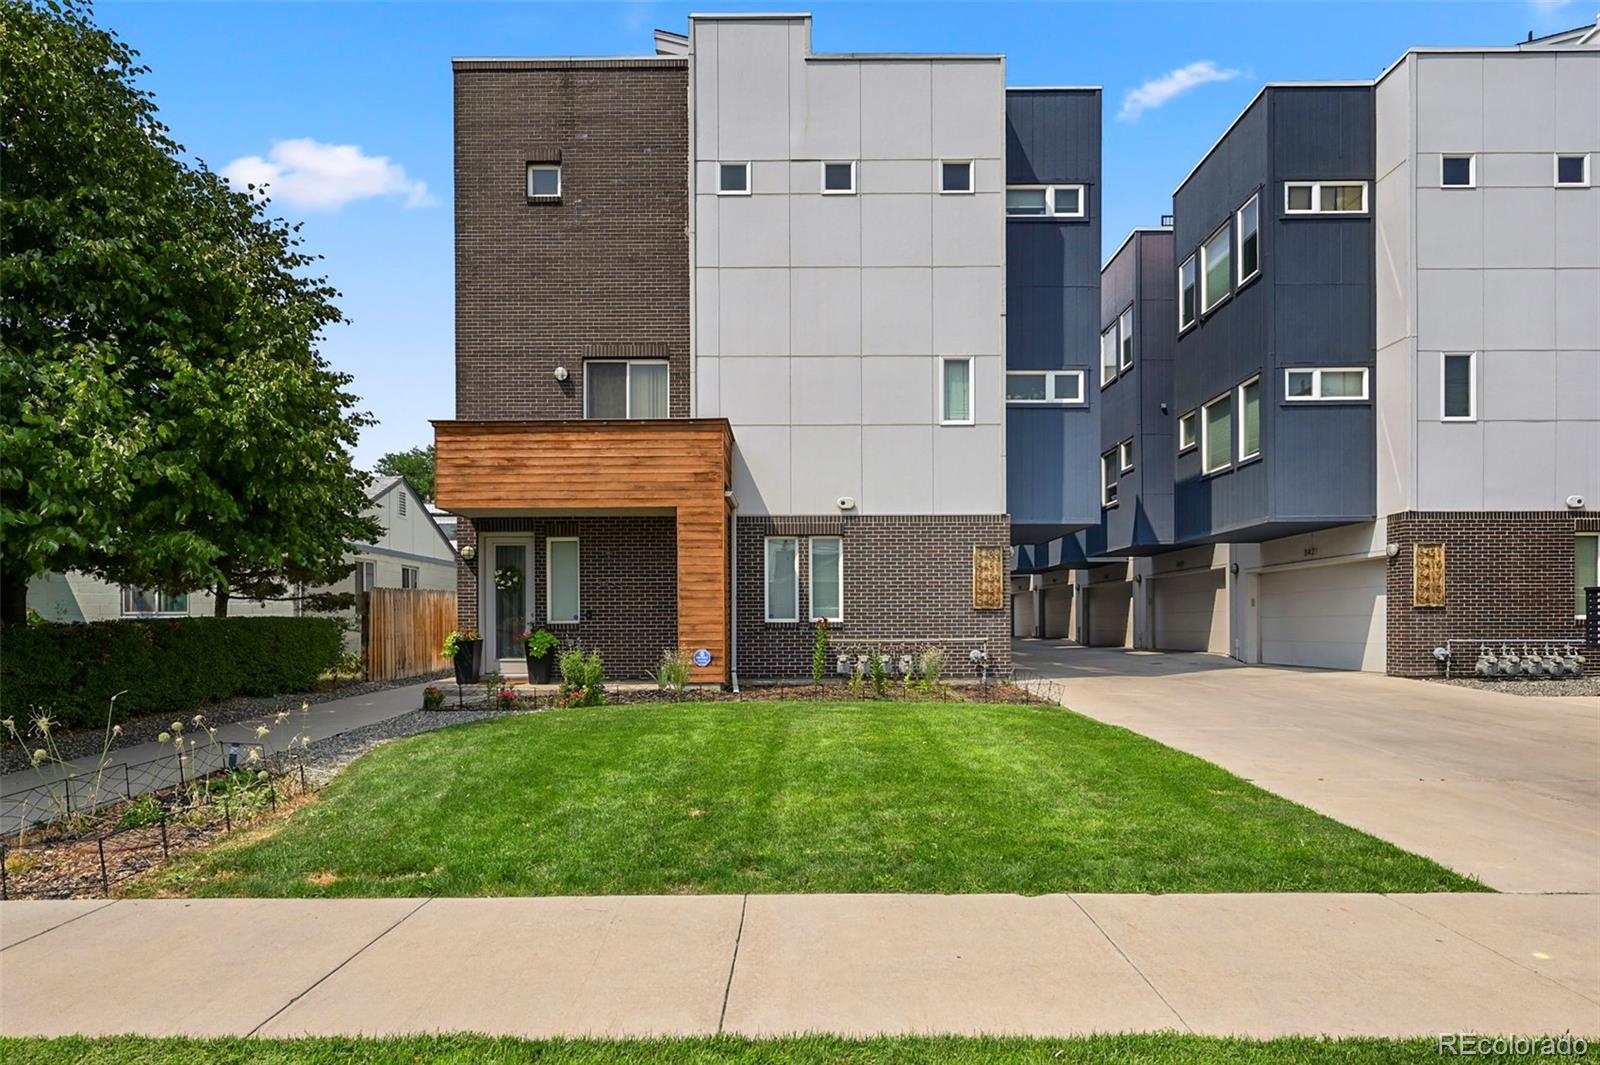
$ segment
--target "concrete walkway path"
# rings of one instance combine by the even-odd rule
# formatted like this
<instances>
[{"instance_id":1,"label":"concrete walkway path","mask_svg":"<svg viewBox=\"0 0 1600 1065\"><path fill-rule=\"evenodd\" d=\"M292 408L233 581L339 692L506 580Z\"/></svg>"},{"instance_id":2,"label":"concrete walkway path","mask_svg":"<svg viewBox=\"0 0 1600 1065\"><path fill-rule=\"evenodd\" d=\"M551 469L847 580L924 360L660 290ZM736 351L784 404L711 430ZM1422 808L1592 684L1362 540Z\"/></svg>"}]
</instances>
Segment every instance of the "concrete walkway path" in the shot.
<instances>
[{"instance_id":1,"label":"concrete walkway path","mask_svg":"<svg viewBox=\"0 0 1600 1065\"><path fill-rule=\"evenodd\" d=\"M1266 789L1478 879L1500 891L1600 893L1600 697L1529 697L1364 673L1242 665L1221 655L1086 648L1055 641L1017 640L1013 651L1020 676L1041 680L1044 693L1076 711L1214 762Z\"/></svg>"},{"instance_id":2,"label":"concrete walkway path","mask_svg":"<svg viewBox=\"0 0 1600 1065\"><path fill-rule=\"evenodd\" d=\"M1271 1037L1290 1034L1424 1036L1447 1032L1600 1035L1600 897L1585 895L1267 895L734 896L465 899L81 901L0 903L0 1031L7 1035L107 1034L296 1036L471 1031L532 1037L832 1033L1001 1033L1042 1035L1165 1030Z\"/></svg>"}]
</instances>

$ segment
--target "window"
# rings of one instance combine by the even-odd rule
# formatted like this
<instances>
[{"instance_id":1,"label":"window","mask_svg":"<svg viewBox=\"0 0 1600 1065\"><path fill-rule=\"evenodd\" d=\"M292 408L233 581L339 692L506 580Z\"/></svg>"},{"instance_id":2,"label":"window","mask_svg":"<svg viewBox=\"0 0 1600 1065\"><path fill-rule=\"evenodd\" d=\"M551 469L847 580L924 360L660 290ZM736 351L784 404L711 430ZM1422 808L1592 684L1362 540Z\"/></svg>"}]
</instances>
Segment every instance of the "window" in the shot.
<instances>
[{"instance_id":1,"label":"window","mask_svg":"<svg viewBox=\"0 0 1600 1065\"><path fill-rule=\"evenodd\" d=\"M1131 304L1119 317L1118 321L1120 358L1119 366L1121 371L1131 369L1133 362L1133 325L1134 313Z\"/></svg>"},{"instance_id":2,"label":"window","mask_svg":"<svg viewBox=\"0 0 1600 1065\"><path fill-rule=\"evenodd\" d=\"M184 616L188 614L188 593L169 593L155 589L143 589L123 587L121 591L121 616L126 617Z\"/></svg>"},{"instance_id":3,"label":"window","mask_svg":"<svg viewBox=\"0 0 1600 1065\"><path fill-rule=\"evenodd\" d=\"M1121 473L1131 472L1134 468L1134 442L1131 438L1118 445L1118 459L1119 469Z\"/></svg>"},{"instance_id":4,"label":"window","mask_svg":"<svg viewBox=\"0 0 1600 1065\"><path fill-rule=\"evenodd\" d=\"M1440 187L1455 188L1475 188L1475 155L1441 155Z\"/></svg>"},{"instance_id":5,"label":"window","mask_svg":"<svg viewBox=\"0 0 1600 1065\"><path fill-rule=\"evenodd\" d=\"M375 563L370 561L363 561L358 563L355 572L355 592L362 593L371 590L375 585Z\"/></svg>"},{"instance_id":6,"label":"window","mask_svg":"<svg viewBox=\"0 0 1600 1065\"><path fill-rule=\"evenodd\" d=\"M1178 423L1178 450L1180 454L1196 447L1198 442L1197 431L1197 414L1193 410L1181 416Z\"/></svg>"},{"instance_id":7,"label":"window","mask_svg":"<svg viewBox=\"0 0 1600 1065\"><path fill-rule=\"evenodd\" d=\"M1285 214L1356 214L1365 213L1367 209L1367 186L1365 182L1285 182Z\"/></svg>"},{"instance_id":8,"label":"window","mask_svg":"<svg viewBox=\"0 0 1600 1065\"><path fill-rule=\"evenodd\" d=\"M1475 353L1443 353L1442 358L1441 389L1441 420L1475 420Z\"/></svg>"},{"instance_id":9,"label":"window","mask_svg":"<svg viewBox=\"0 0 1600 1065\"><path fill-rule=\"evenodd\" d=\"M1118 482L1117 450L1113 450L1102 455L1102 507L1113 507L1117 505L1118 499Z\"/></svg>"},{"instance_id":10,"label":"window","mask_svg":"<svg viewBox=\"0 0 1600 1065\"><path fill-rule=\"evenodd\" d=\"M810 600L811 620L843 621L842 596L842 540L838 537L812 537L809 544L810 588Z\"/></svg>"},{"instance_id":11,"label":"window","mask_svg":"<svg viewBox=\"0 0 1600 1065\"><path fill-rule=\"evenodd\" d=\"M1239 458L1241 462L1258 457L1260 453L1260 380L1256 378L1239 386L1240 431Z\"/></svg>"},{"instance_id":12,"label":"window","mask_svg":"<svg viewBox=\"0 0 1600 1065\"><path fill-rule=\"evenodd\" d=\"M1575 566L1576 580L1574 610L1575 618L1586 618L1586 603L1585 588L1600 585L1600 570L1597 570L1597 549L1600 549L1600 534L1578 535L1575 546Z\"/></svg>"},{"instance_id":13,"label":"window","mask_svg":"<svg viewBox=\"0 0 1600 1065\"><path fill-rule=\"evenodd\" d=\"M1082 404L1084 397L1083 370L1065 371L1011 371L1006 374L1006 399L1008 403L1018 404L1035 403Z\"/></svg>"},{"instance_id":14,"label":"window","mask_svg":"<svg viewBox=\"0 0 1600 1065\"><path fill-rule=\"evenodd\" d=\"M547 621L551 623L570 624L580 622L580 545L577 537L548 537L546 541L546 566L547 570L546 607Z\"/></svg>"},{"instance_id":15,"label":"window","mask_svg":"<svg viewBox=\"0 0 1600 1065\"><path fill-rule=\"evenodd\" d=\"M402 589L414 589L418 588L419 567L411 566L401 566L401 585Z\"/></svg>"},{"instance_id":16,"label":"window","mask_svg":"<svg viewBox=\"0 0 1600 1065\"><path fill-rule=\"evenodd\" d=\"M1180 332L1194 324L1196 320L1197 309L1196 294L1196 260L1194 256L1190 256L1179 269L1179 328Z\"/></svg>"},{"instance_id":17,"label":"window","mask_svg":"<svg viewBox=\"0 0 1600 1065\"><path fill-rule=\"evenodd\" d=\"M1239 250L1238 281L1241 285L1258 274L1260 267L1259 226L1259 195L1252 197L1236 214Z\"/></svg>"},{"instance_id":18,"label":"window","mask_svg":"<svg viewBox=\"0 0 1600 1065\"><path fill-rule=\"evenodd\" d=\"M1101 334L1100 347L1100 380L1103 387L1116 377L1118 360L1117 325L1113 325Z\"/></svg>"},{"instance_id":19,"label":"window","mask_svg":"<svg viewBox=\"0 0 1600 1065\"><path fill-rule=\"evenodd\" d=\"M1285 370L1285 399L1292 402L1348 400L1367 400L1368 371L1363 368L1309 368Z\"/></svg>"},{"instance_id":20,"label":"window","mask_svg":"<svg viewBox=\"0 0 1600 1065\"><path fill-rule=\"evenodd\" d=\"M855 164L852 160L845 162L824 162L822 166L822 194L844 195L855 193Z\"/></svg>"},{"instance_id":21,"label":"window","mask_svg":"<svg viewBox=\"0 0 1600 1065\"><path fill-rule=\"evenodd\" d=\"M1591 183L1589 173L1590 154L1564 155L1557 154L1555 158L1554 184L1558 187L1588 187Z\"/></svg>"},{"instance_id":22,"label":"window","mask_svg":"<svg viewBox=\"0 0 1600 1065\"><path fill-rule=\"evenodd\" d=\"M974 422L972 388L973 362L971 358L943 358L942 363L942 391L941 420L943 424L970 424Z\"/></svg>"},{"instance_id":23,"label":"window","mask_svg":"<svg viewBox=\"0 0 1600 1065\"><path fill-rule=\"evenodd\" d=\"M586 418L601 419L668 418L669 365L665 360L587 360L584 365L585 382L584 393Z\"/></svg>"},{"instance_id":24,"label":"window","mask_svg":"<svg viewBox=\"0 0 1600 1065\"><path fill-rule=\"evenodd\" d=\"M750 182L750 165L747 161L737 163L720 163L719 169L718 195L749 195L751 191Z\"/></svg>"},{"instance_id":25,"label":"window","mask_svg":"<svg viewBox=\"0 0 1600 1065\"><path fill-rule=\"evenodd\" d=\"M941 166L941 179L940 192L945 193L973 193L973 163L969 161L942 161Z\"/></svg>"},{"instance_id":26,"label":"window","mask_svg":"<svg viewBox=\"0 0 1600 1065\"><path fill-rule=\"evenodd\" d=\"M1029 216L1042 217L1049 214L1048 189L1042 188L1008 188L1006 195L1006 212L1008 216Z\"/></svg>"},{"instance_id":27,"label":"window","mask_svg":"<svg viewBox=\"0 0 1600 1065\"><path fill-rule=\"evenodd\" d=\"M1203 472L1209 474L1226 468L1231 465L1232 431L1232 412L1231 395L1222 395L1202 407L1201 427L1202 435L1201 446Z\"/></svg>"},{"instance_id":28,"label":"window","mask_svg":"<svg viewBox=\"0 0 1600 1065\"><path fill-rule=\"evenodd\" d=\"M1068 186L1024 186L1008 187L1006 194L1006 214L1012 217L1057 217L1084 218L1084 186L1073 185Z\"/></svg>"},{"instance_id":29,"label":"window","mask_svg":"<svg viewBox=\"0 0 1600 1065\"><path fill-rule=\"evenodd\" d=\"M528 163L527 168L527 196L531 199L558 199L561 194L561 172L559 164Z\"/></svg>"},{"instance_id":30,"label":"window","mask_svg":"<svg viewBox=\"0 0 1600 1065\"><path fill-rule=\"evenodd\" d=\"M1208 313L1230 295L1231 264L1230 259L1230 238L1229 227L1225 226L1213 235L1201 248L1202 292L1201 296L1202 310Z\"/></svg>"},{"instance_id":31,"label":"window","mask_svg":"<svg viewBox=\"0 0 1600 1065\"><path fill-rule=\"evenodd\" d=\"M798 622L798 539L785 537L770 537L765 540L765 619L769 622Z\"/></svg>"}]
</instances>

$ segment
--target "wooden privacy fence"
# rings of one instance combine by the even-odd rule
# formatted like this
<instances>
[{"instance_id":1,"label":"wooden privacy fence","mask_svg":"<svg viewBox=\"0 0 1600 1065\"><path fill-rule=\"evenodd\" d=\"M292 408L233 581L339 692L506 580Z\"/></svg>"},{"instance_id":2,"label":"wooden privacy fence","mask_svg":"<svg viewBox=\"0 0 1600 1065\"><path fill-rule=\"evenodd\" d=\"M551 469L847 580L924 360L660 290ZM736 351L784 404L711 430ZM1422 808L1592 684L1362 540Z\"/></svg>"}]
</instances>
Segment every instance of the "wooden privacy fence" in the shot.
<instances>
[{"instance_id":1,"label":"wooden privacy fence","mask_svg":"<svg viewBox=\"0 0 1600 1065\"><path fill-rule=\"evenodd\" d=\"M439 653L445 637L457 625L457 599L454 591L392 588L375 588L365 593L362 614L362 639L363 657L368 679L387 680L430 674L449 669L452 663Z\"/></svg>"}]
</instances>

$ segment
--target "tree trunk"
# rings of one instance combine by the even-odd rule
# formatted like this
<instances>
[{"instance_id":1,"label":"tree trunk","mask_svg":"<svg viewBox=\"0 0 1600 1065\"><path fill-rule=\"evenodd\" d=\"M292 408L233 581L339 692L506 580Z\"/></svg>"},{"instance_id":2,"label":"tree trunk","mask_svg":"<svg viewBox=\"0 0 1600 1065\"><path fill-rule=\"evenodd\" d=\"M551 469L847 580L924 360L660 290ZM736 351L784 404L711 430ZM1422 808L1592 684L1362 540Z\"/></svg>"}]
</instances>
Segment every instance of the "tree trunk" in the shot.
<instances>
[{"instance_id":1,"label":"tree trunk","mask_svg":"<svg viewBox=\"0 0 1600 1065\"><path fill-rule=\"evenodd\" d=\"M27 618L27 608L26 599L28 576L27 572L17 569L0 569L0 625L25 625Z\"/></svg>"},{"instance_id":2,"label":"tree trunk","mask_svg":"<svg viewBox=\"0 0 1600 1065\"><path fill-rule=\"evenodd\" d=\"M214 592L214 616L219 618L228 617L228 608L229 596L227 583L219 580Z\"/></svg>"}]
</instances>

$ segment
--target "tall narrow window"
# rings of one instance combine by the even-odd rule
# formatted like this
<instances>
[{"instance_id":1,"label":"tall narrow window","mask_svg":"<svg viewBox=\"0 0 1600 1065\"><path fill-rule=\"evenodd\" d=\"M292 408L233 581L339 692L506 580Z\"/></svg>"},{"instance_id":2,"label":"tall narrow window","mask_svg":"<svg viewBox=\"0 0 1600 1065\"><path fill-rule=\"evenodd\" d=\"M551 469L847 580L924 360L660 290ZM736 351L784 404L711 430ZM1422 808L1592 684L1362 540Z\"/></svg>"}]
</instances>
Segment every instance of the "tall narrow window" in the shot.
<instances>
[{"instance_id":1,"label":"tall narrow window","mask_svg":"<svg viewBox=\"0 0 1600 1065\"><path fill-rule=\"evenodd\" d=\"M527 167L527 196L531 199L558 199L561 194L561 170L559 164L543 164L529 163Z\"/></svg>"},{"instance_id":2,"label":"tall narrow window","mask_svg":"<svg viewBox=\"0 0 1600 1065\"><path fill-rule=\"evenodd\" d=\"M1225 226L1213 235L1201 248L1202 276L1202 310L1208 312L1221 303L1230 293L1231 269L1230 238L1229 227Z\"/></svg>"},{"instance_id":3,"label":"tall narrow window","mask_svg":"<svg viewBox=\"0 0 1600 1065\"><path fill-rule=\"evenodd\" d=\"M1118 324L1120 355L1119 366L1120 370L1127 370L1132 367L1134 358L1134 314L1132 305L1119 315Z\"/></svg>"},{"instance_id":4,"label":"tall narrow window","mask_svg":"<svg viewBox=\"0 0 1600 1065\"><path fill-rule=\"evenodd\" d=\"M1260 455L1260 382L1258 378L1239 386L1240 438L1239 456L1240 462Z\"/></svg>"},{"instance_id":5,"label":"tall narrow window","mask_svg":"<svg viewBox=\"0 0 1600 1065\"><path fill-rule=\"evenodd\" d=\"M1119 469L1121 473L1131 472L1134 468L1134 442L1131 438L1118 445Z\"/></svg>"},{"instance_id":6,"label":"tall narrow window","mask_svg":"<svg viewBox=\"0 0 1600 1065\"><path fill-rule=\"evenodd\" d=\"M1239 252L1238 281L1241 285L1259 273L1260 263L1259 232L1259 196L1253 196L1237 213Z\"/></svg>"},{"instance_id":7,"label":"tall narrow window","mask_svg":"<svg viewBox=\"0 0 1600 1065\"><path fill-rule=\"evenodd\" d=\"M1179 269L1179 324L1180 332L1195 323L1197 311L1196 292L1196 260L1194 256L1190 256Z\"/></svg>"},{"instance_id":8,"label":"tall narrow window","mask_svg":"<svg viewBox=\"0 0 1600 1065\"><path fill-rule=\"evenodd\" d=\"M1190 411L1179 417L1178 428L1178 450L1180 454L1185 452L1197 446L1198 441L1197 422L1197 415L1195 411Z\"/></svg>"},{"instance_id":9,"label":"tall narrow window","mask_svg":"<svg viewBox=\"0 0 1600 1065\"><path fill-rule=\"evenodd\" d=\"M1103 386L1111 381L1117 375L1118 357L1117 325L1113 325L1101 334L1100 351L1101 372L1100 379Z\"/></svg>"},{"instance_id":10,"label":"tall narrow window","mask_svg":"<svg viewBox=\"0 0 1600 1065\"><path fill-rule=\"evenodd\" d=\"M1118 499L1118 459L1116 449L1102 456L1102 507L1111 507L1117 505Z\"/></svg>"},{"instance_id":11,"label":"tall narrow window","mask_svg":"<svg viewBox=\"0 0 1600 1065\"><path fill-rule=\"evenodd\" d=\"M547 537L547 621L551 623L577 623L581 618L580 587L580 546L577 537Z\"/></svg>"},{"instance_id":12,"label":"tall narrow window","mask_svg":"<svg viewBox=\"0 0 1600 1065\"><path fill-rule=\"evenodd\" d=\"M974 420L972 386L973 363L971 358L944 358L942 362L942 395L941 420L943 424L972 424Z\"/></svg>"},{"instance_id":13,"label":"tall narrow window","mask_svg":"<svg viewBox=\"0 0 1600 1065\"><path fill-rule=\"evenodd\" d=\"M1441 407L1443 420L1473 420L1475 416L1475 355L1471 353L1445 353L1442 357Z\"/></svg>"},{"instance_id":14,"label":"tall narrow window","mask_svg":"<svg viewBox=\"0 0 1600 1065\"><path fill-rule=\"evenodd\" d=\"M1202 468L1205 473L1217 472L1231 465L1232 436L1232 410L1231 395L1224 395L1205 405L1202 410Z\"/></svg>"},{"instance_id":15,"label":"tall narrow window","mask_svg":"<svg viewBox=\"0 0 1600 1065\"><path fill-rule=\"evenodd\" d=\"M737 163L720 163L719 168L719 181L717 190L719 195L749 195L751 191L750 180L750 165L747 161Z\"/></svg>"},{"instance_id":16,"label":"tall narrow window","mask_svg":"<svg viewBox=\"0 0 1600 1065\"><path fill-rule=\"evenodd\" d=\"M1600 565L1597 565L1597 549L1600 549L1600 536L1592 535L1578 535L1575 545L1575 569L1576 577L1575 600L1575 617L1582 618L1586 617L1586 591L1588 587L1600 586Z\"/></svg>"},{"instance_id":17,"label":"tall narrow window","mask_svg":"<svg viewBox=\"0 0 1600 1065\"><path fill-rule=\"evenodd\" d=\"M842 598L843 577L842 570L842 539L838 537L812 537L809 546L811 620L843 621Z\"/></svg>"},{"instance_id":18,"label":"tall narrow window","mask_svg":"<svg viewBox=\"0 0 1600 1065\"><path fill-rule=\"evenodd\" d=\"M669 417L669 364L662 360L587 360L585 364L585 417L599 419L656 419Z\"/></svg>"},{"instance_id":19,"label":"tall narrow window","mask_svg":"<svg viewBox=\"0 0 1600 1065\"><path fill-rule=\"evenodd\" d=\"M798 542L796 538L784 537L772 537L765 540L765 619L770 622L798 622Z\"/></svg>"}]
</instances>

